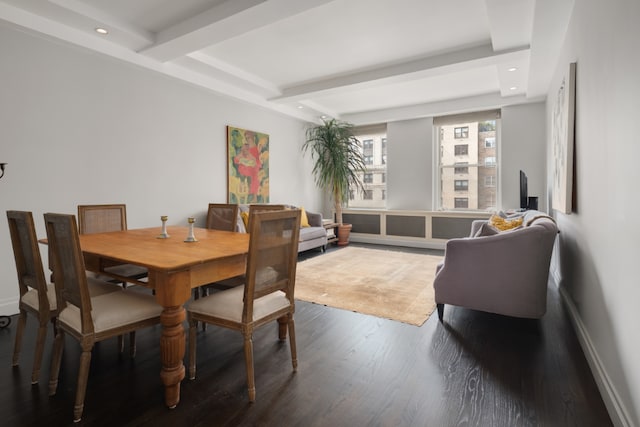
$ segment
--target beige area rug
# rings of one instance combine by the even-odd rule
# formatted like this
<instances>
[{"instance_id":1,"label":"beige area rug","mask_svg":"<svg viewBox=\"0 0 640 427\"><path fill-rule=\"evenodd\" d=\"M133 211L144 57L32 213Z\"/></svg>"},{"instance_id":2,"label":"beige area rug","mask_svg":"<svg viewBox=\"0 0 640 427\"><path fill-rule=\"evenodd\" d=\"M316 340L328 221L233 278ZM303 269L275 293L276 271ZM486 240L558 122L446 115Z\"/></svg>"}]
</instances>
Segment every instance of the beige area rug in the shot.
<instances>
[{"instance_id":1,"label":"beige area rug","mask_svg":"<svg viewBox=\"0 0 640 427\"><path fill-rule=\"evenodd\" d=\"M297 263L295 297L301 300L390 319L418 326L422 325L435 309L433 281L437 264L443 259L439 256L347 246Z\"/></svg>"}]
</instances>

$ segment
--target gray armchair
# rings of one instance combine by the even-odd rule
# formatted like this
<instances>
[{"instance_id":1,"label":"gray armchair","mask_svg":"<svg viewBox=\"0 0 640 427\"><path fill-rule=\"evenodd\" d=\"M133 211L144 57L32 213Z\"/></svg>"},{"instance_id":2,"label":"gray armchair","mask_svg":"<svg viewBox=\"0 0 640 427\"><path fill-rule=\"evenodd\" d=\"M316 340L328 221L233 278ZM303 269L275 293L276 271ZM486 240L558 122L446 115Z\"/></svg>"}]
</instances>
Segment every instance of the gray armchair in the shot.
<instances>
[{"instance_id":1,"label":"gray armchair","mask_svg":"<svg viewBox=\"0 0 640 427\"><path fill-rule=\"evenodd\" d=\"M518 229L481 237L474 237L485 221L474 221L471 237L452 239L447 242L444 261L438 266L434 282L435 298L439 319L442 323L445 304L453 305L510 316L528 318L540 318L545 314L549 268L554 242L558 231L553 219L538 211L527 211L524 215L523 226Z\"/></svg>"}]
</instances>

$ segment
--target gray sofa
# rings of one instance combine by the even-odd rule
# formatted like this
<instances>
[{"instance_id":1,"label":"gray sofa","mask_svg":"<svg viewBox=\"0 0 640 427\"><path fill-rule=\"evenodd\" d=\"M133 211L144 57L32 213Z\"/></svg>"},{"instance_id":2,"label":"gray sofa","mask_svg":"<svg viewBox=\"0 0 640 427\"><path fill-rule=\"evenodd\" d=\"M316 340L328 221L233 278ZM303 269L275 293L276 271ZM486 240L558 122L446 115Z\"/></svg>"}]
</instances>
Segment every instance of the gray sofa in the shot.
<instances>
[{"instance_id":1,"label":"gray sofa","mask_svg":"<svg viewBox=\"0 0 640 427\"><path fill-rule=\"evenodd\" d=\"M305 210L310 227L301 227L300 230L298 252L301 252L319 247L323 252L327 244L327 232L322 223L322 214L310 212ZM241 218L238 218L238 231L246 232L244 225ZM248 205L239 205L239 212L248 212L249 208ZM295 206L289 206L292 208Z\"/></svg>"},{"instance_id":2,"label":"gray sofa","mask_svg":"<svg viewBox=\"0 0 640 427\"><path fill-rule=\"evenodd\" d=\"M310 226L308 227L301 227L299 239L298 252L301 252L319 247L323 252L327 244L327 230L323 227L322 220L322 214L306 211L307 218Z\"/></svg>"},{"instance_id":3,"label":"gray sofa","mask_svg":"<svg viewBox=\"0 0 640 427\"><path fill-rule=\"evenodd\" d=\"M470 237L451 239L446 244L444 261L438 266L434 283L435 297L440 321L442 322L445 304L453 305L510 316L528 318L541 318L546 311L547 286L550 262L555 239L558 231L554 219L541 212L532 210L524 212L522 226L516 229L498 232L494 229L485 233L487 221L473 221Z\"/></svg>"}]
</instances>

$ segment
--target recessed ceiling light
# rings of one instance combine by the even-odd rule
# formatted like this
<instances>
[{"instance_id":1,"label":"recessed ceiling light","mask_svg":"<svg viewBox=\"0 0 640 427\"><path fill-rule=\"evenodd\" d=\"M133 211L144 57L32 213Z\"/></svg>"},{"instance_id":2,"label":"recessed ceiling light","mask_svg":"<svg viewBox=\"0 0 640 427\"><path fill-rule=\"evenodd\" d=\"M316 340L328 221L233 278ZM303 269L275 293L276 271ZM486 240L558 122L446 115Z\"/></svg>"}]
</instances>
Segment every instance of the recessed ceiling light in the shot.
<instances>
[{"instance_id":1,"label":"recessed ceiling light","mask_svg":"<svg viewBox=\"0 0 640 427\"><path fill-rule=\"evenodd\" d=\"M100 27L96 28L95 27L95 31L100 34L104 35L108 34L108 30L104 28Z\"/></svg>"},{"instance_id":2,"label":"recessed ceiling light","mask_svg":"<svg viewBox=\"0 0 640 427\"><path fill-rule=\"evenodd\" d=\"M298 108L299 109L303 109L304 107L302 105L298 105L297 109Z\"/></svg>"},{"instance_id":3,"label":"recessed ceiling light","mask_svg":"<svg viewBox=\"0 0 640 427\"><path fill-rule=\"evenodd\" d=\"M515 89L516 91L517 87L513 86L509 88L511 89L510 90L514 91Z\"/></svg>"},{"instance_id":4,"label":"recessed ceiling light","mask_svg":"<svg viewBox=\"0 0 640 427\"><path fill-rule=\"evenodd\" d=\"M507 70L510 72L512 72L517 70L517 67L512 67Z\"/></svg>"}]
</instances>

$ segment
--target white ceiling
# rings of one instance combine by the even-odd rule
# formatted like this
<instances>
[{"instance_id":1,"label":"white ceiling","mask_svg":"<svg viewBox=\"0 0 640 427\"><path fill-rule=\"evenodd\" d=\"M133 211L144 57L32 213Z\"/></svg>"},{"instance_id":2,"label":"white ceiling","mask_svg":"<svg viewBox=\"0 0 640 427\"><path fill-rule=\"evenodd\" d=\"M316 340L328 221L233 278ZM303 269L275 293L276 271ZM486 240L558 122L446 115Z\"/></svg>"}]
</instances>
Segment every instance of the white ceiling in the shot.
<instances>
[{"instance_id":1,"label":"white ceiling","mask_svg":"<svg viewBox=\"0 0 640 427\"><path fill-rule=\"evenodd\" d=\"M361 124L405 119L544 100L574 0L0 0L0 20L82 46L205 87L214 91L306 120L315 121L324 115ZM97 26L109 29L107 36L95 33Z\"/></svg>"}]
</instances>

